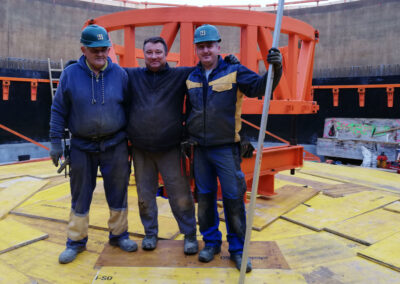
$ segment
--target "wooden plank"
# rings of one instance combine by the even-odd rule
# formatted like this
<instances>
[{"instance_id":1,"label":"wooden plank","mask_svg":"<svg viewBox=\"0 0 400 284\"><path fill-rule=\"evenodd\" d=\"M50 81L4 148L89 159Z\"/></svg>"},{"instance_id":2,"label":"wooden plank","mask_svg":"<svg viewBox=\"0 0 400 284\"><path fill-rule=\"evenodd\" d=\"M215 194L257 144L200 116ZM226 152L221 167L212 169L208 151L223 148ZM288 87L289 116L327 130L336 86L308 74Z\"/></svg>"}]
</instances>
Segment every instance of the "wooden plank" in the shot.
<instances>
[{"instance_id":1,"label":"wooden plank","mask_svg":"<svg viewBox=\"0 0 400 284\"><path fill-rule=\"evenodd\" d=\"M45 189L43 189L34 195L19 206L20 207L28 206L37 202L46 201L56 201L61 200L66 198L70 198L70 189L69 182L64 182L64 183Z\"/></svg>"},{"instance_id":2,"label":"wooden plank","mask_svg":"<svg viewBox=\"0 0 400 284\"><path fill-rule=\"evenodd\" d=\"M371 191L357 193L338 198L331 198L323 195L319 195L308 201L306 205L301 205L281 217L286 220L305 226L314 230L319 231L336 223L347 219L373 210L395 201L400 198L390 193L379 191Z\"/></svg>"},{"instance_id":3,"label":"wooden plank","mask_svg":"<svg viewBox=\"0 0 400 284\"><path fill-rule=\"evenodd\" d=\"M379 209L343 221L326 227L325 230L338 235L361 243L367 245L371 245L388 237L400 231L400 214L381 209Z\"/></svg>"},{"instance_id":4,"label":"wooden plank","mask_svg":"<svg viewBox=\"0 0 400 284\"><path fill-rule=\"evenodd\" d=\"M381 241L376 243L369 247L359 251L358 255L367 259L388 267L395 270L400 271L400 232L398 232Z\"/></svg>"},{"instance_id":5,"label":"wooden plank","mask_svg":"<svg viewBox=\"0 0 400 284\"><path fill-rule=\"evenodd\" d=\"M12 250L47 238L48 234L42 232L29 226L20 223L11 219L7 218L0 221L0 232L8 232L0 235L0 254L7 252Z\"/></svg>"},{"instance_id":6,"label":"wooden plank","mask_svg":"<svg viewBox=\"0 0 400 284\"><path fill-rule=\"evenodd\" d=\"M223 242L221 249L221 253L215 256L214 260L208 263L203 263L198 260L198 255L192 255L188 256L183 253L183 241L171 240L159 240L156 249L150 252L141 250L141 242L138 243L140 249L135 253L127 253L115 247L106 245L103 251L96 262L96 266L114 266L119 267L123 266L144 267L216 267L235 268L234 263L229 259L228 242ZM264 269L290 269L275 242L252 242L250 246L249 253L253 268ZM202 249L204 243L200 242L199 248Z\"/></svg>"},{"instance_id":7,"label":"wooden plank","mask_svg":"<svg viewBox=\"0 0 400 284\"><path fill-rule=\"evenodd\" d=\"M49 182L47 180L43 180L31 178L25 179L27 178L19 179L12 183L6 188L0 191L0 219L4 218L8 213L16 207L34 194L42 188L42 187Z\"/></svg>"},{"instance_id":8,"label":"wooden plank","mask_svg":"<svg viewBox=\"0 0 400 284\"><path fill-rule=\"evenodd\" d=\"M239 273L236 269L230 268L178 268L160 267L156 268L152 267L102 267L94 279L93 283L112 283L116 284L135 283L169 284L176 283L237 283L239 279ZM246 283L258 283L262 284L271 283L298 284L305 284L307 283L301 274L297 272L289 270L273 269L255 269L250 273L246 274Z\"/></svg>"},{"instance_id":9,"label":"wooden plank","mask_svg":"<svg viewBox=\"0 0 400 284\"><path fill-rule=\"evenodd\" d=\"M383 266L377 265L371 262L358 257L352 257L350 258L344 259L337 261L308 267L297 270L298 272L302 274L308 283L325 283L330 284L371 283L390 284L399 282L399 273Z\"/></svg>"},{"instance_id":10,"label":"wooden plank","mask_svg":"<svg viewBox=\"0 0 400 284\"><path fill-rule=\"evenodd\" d=\"M276 195L269 197L258 197L254 213L253 229L260 231L271 223L279 218L283 214L291 210L303 202L304 202L319 193L315 189L296 186L287 185L276 190ZM224 220L224 214L221 214L221 219Z\"/></svg>"},{"instance_id":11,"label":"wooden plank","mask_svg":"<svg viewBox=\"0 0 400 284\"><path fill-rule=\"evenodd\" d=\"M65 249L65 245L59 245L46 240L44 240L0 255L0 262L5 263L22 273L31 279L31 283L77 283L91 283L97 273L93 268L98 255L87 251L80 253L76 259L71 263L67 265L58 264L58 255Z\"/></svg>"},{"instance_id":12,"label":"wooden plank","mask_svg":"<svg viewBox=\"0 0 400 284\"><path fill-rule=\"evenodd\" d=\"M357 254L349 249L347 244L341 241L336 237L328 233L323 232L321 233L304 235L291 238L280 239L276 241L283 255L292 269L304 268L310 266L319 265L355 256Z\"/></svg>"},{"instance_id":13,"label":"wooden plank","mask_svg":"<svg viewBox=\"0 0 400 284\"><path fill-rule=\"evenodd\" d=\"M67 223L69 219L70 209L70 201L42 201L27 206L16 208L12 213L18 215L44 219L53 221L57 221ZM89 227L94 228L108 230L107 222L109 217L109 210L107 204L99 204L94 201L91 205ZM144 229L141 223L137 206L137 201L132 203L134 204L129 203L128 208L128 222L129 226L128 230L131 234L139 236L144 236ZM171 239L178 235L179 231L177 224L174 218L162 216L158 216L159 226L159 238Z\"/></svg>"},{"instance_id":14,"label":"wooden plank","mask_svg":"<svg viewBox=\"0 0 400 284\"><path fill-rule=\"evenodd\" d=\"M40 178L45 178L57 176L62 176L63 174L57 174L57 168L52 164L51 160L46 160L44 161L32 162L12 164L10 165L0 165L0 180L5 179L16 177L25 176L30 176Z\"/></svg>"},{"instance_id":15,"label":"wooden plank","mask_svg":"<svg viewBox=\"0 0 400 284\"><path fill-rule=\"evenodd\" d=\"M327 186L332 185L338 185L343 183L336 181L319 177L307 175L300 172L301 171L296 171L294 175L290 174L290 173L289 169L288 171L282 171L275 175L275 178L278 179L290 181L295 182L302 185L306 185L310 187L312 187L316 189L321 189L319 188Z\"/></svg>"},{"instance_id":16,"label":"wooden plank","mask_svg":"<svg viewBox=\"0 0 400 284\"><path fill-rule=\"evenodd\" d=\"M24 284L32 283L31 279L15 269L11 266L4 263L0 262L0 283Z\"/></svg>"},{"instance_id":17,"label":"wooden plank","mask_svg":"<svg viewBox=\"0 0 400 284\"><path fill-rule=\"evenodd\" d=\"M347 195L361 192L365 191L369 191L376 190L376 189L361 185L359 185L351 183L342 183L344 184L326 186L319 188L325 195L336 198L338 197L342 197Z\"/></svg>"},{"instance_id":18,"label":"wooden plank","mask_svg":"<svg viewBox=\"0 0 400 284\"><path fill-rule=\"evenodd\" d=\"M379 171L375 169L351 166L334 165L323 163L308 162L306 160L303 167L299 171L304 174L321 177L334 180L341 182L347 182L374 188L378 189L382 189L395 192L400 194L400 176L391 172Z\"/></svg>"}]
</instances>

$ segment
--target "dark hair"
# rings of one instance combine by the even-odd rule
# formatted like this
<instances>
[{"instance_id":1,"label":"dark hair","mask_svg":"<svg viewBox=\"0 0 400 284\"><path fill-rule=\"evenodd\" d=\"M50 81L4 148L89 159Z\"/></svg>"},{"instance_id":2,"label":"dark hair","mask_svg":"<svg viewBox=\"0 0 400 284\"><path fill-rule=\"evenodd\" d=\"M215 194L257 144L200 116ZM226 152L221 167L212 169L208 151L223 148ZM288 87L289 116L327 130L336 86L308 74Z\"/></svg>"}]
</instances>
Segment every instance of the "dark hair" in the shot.
<instances>
[{"instance_id":1,"label":"dark hair","mask_svg":"<svg viewBox=\"0 0 400 284\"><path fill-rule=\"evenodd\" d=\"M157 36L155 37L151 37L144 40L143 47L143 51L144 49L146 44L150 42L151 43L162 43L162 44L164 47L165 52L167 55L168 51L167 45L165 41L162 37Z\"/></svg>"}]
</instances>

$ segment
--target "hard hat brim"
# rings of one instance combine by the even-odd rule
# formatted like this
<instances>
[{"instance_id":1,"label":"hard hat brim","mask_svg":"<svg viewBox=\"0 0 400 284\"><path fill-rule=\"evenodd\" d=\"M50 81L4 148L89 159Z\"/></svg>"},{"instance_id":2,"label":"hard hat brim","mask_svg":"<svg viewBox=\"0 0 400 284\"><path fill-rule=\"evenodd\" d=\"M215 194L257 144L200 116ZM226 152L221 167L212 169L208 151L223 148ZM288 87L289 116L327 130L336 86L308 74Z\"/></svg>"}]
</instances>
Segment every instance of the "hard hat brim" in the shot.
<instances>
[{"instance_id":1,"label":"hard hat brim","mask_svg":"<svg viewBox=\"0 0 400 284\"><path fill-rule=\"evenodd\" d=\"M110 41L108 40L101 41L95 42L91 42L81 39L81 42L84 46L89 47L111 47L112 45Z\"/></svg>"}]
</instances>

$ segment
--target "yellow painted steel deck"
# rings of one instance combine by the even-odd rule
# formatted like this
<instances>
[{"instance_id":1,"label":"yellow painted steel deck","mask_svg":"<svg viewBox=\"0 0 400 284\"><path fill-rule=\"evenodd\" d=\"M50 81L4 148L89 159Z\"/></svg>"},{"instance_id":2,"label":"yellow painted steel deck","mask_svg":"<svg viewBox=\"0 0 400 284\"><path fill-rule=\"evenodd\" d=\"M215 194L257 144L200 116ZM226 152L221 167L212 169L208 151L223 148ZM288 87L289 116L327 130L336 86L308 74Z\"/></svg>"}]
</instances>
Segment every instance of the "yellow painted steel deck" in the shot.
<instances>
[{"instance_id":1,"label":"yellow painted steel deck","mask_svg":"<svg viewBox=\"0 0 400 284\"><path fill-rule=\"evenodd\" d=\"M400 175L371 169L306 162L294 177L288 171L277 174L275 184L277 195L269 198L258 198L251 240L266 247L275 247L269 255L249 255L261 267L264 261L273 268L255 268L246 277L246 283L363 283L400 283ZM67 220L69 215L70 197L68 179L56 174L56 168L52 167L50 160L20 164L22 165L0 165L0 283L201 283L237 283L240 273L230 264L226 250L216 257L219 266L205 266L197 261L197 257L186 258L183 253L174 253L175 259L168 264L169 255L165 253L152 258L157 252L148 252L147 266L137 261L133 264L128 263L135 251L124 259L124 252L118 262L109 261L103 266L95 265L106 252L108 236L107 228L108 210L100 177L93 199L90 216L89 239L86 250L80 254L74 262L64 265L58 264L58 255L65 248ZM166 199L158 197L160 237L181 244L182 236L174 219ZM132 175L128 192L129 211L128 216L130 237L140 242L144 233L138 213L135 181ZM226 241L225 222L221 221L220 228ZM284 269L276 269L284 262ZM280 263L273 263L279 259Z\"/></svg>"}]
</instances>

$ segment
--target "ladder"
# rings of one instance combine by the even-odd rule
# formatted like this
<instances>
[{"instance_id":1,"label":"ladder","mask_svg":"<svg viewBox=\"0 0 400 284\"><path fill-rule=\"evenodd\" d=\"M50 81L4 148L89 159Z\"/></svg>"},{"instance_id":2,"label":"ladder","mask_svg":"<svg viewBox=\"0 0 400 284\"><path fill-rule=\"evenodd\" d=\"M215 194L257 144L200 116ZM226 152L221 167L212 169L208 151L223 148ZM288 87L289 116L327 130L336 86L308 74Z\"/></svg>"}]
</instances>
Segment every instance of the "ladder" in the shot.
<instances>
[{"instance_id":1,"label":"ladder","mask_svg":"<svg viewBox=\"0 0 400 284\"><path fill-rule=\"evenodd\" d=\"M48 69L50 82L50 86L52 99L54 98L57 88L59 80L59 79L64 68L63 61L61 58L60 63L60 69L54 68L51 67L51 61L49 57L48 59Z\"/></svg>"}]
</instances>

